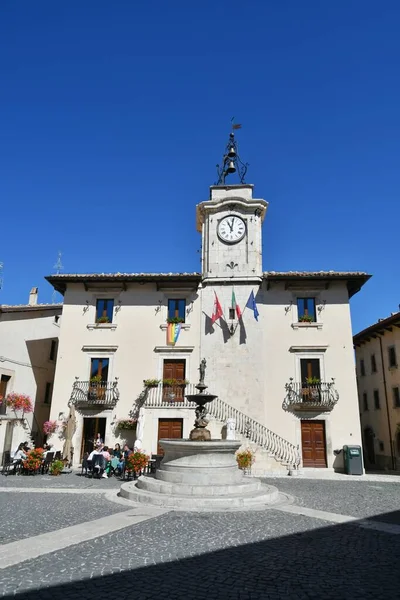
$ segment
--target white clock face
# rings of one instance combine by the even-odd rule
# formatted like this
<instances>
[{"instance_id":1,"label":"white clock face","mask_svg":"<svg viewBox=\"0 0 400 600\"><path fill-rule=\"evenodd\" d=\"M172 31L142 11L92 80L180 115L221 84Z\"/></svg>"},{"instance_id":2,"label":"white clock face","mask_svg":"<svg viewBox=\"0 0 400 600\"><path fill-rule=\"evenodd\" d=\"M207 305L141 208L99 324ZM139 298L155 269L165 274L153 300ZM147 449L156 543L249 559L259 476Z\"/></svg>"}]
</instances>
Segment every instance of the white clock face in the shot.
<instances>
[{"instance_id":1,"label":"white clock face","mask_svg":"<svg viewBox=\"0 0 400 600\"><path fill-rule=\"evenodd\" d=\"M236 216L229 216L222 218L218 225L218 235L223 242L232 243L237 243L244 237L245 233L245 223L240 217Z\"/></svg>"}]
</instances>

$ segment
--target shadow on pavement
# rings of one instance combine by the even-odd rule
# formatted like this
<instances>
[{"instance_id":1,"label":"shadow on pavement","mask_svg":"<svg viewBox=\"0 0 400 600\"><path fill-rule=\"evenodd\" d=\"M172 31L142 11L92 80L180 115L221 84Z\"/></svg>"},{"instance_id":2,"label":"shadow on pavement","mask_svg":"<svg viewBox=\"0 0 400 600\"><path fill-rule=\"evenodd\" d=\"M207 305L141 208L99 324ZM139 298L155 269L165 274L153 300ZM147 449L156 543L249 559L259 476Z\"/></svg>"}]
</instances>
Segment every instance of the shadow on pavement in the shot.
<instances>
[{"instance_id":1,"label":"shadow on pavement","mask_svg":"<svg viewBox=\"0 0 400 600\"><path fill-rule=\"evenodd\" d=\"M399 561L400 535L364 528L359 520L348 524L323 526L303 532L221 550L170 562L164 562L100 577L40 588L40 581L36 590L5 597L30 600L65 599L143 600L147 599L186 600L234 599L241 600L287 599L320 599L350 600L359 599L389 599L399 597L400 582ZM400 524L400 510L370 519L363 519L362 523L377 525L377 521ZM135 555L135 531L133 526L131 554ZM55 573L64 567L55 557L54 565ZM240 518L240 513L232 513L232 519ZM79 580L79 569L72 575ZM189 540L191 533L189 529L187 535Z\"/></svg>"}]
</instances>

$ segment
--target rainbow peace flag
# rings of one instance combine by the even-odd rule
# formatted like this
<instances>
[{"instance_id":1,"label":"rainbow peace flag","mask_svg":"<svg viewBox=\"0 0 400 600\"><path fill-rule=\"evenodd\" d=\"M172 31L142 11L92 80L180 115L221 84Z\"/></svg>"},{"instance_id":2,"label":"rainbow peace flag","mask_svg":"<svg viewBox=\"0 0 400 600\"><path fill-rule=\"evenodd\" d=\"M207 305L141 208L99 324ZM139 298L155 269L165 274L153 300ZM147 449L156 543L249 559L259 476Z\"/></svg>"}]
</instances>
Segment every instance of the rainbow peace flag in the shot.
<instances>
[{"instance_id":1,"label":"rainbow peace flag","mask_svg":"<svg viewBox=\"0 0 400 600\"><path fill-rule=\"evenodd\" d=\"M167 344L170 345L175 345L179 337L179 335L181 331L181 323L168 323L167 328Z\"/></svg>"}]
</instances>

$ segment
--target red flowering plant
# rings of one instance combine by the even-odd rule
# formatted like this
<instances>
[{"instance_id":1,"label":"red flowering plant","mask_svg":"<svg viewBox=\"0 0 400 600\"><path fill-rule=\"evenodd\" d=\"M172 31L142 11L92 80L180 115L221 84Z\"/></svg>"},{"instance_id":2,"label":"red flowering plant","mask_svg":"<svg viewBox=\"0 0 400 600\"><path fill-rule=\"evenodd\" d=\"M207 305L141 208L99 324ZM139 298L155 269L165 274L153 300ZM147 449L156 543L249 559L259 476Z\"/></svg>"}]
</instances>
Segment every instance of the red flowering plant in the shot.
<instances>
[{"instance_id":1,"label":"red flowering plant","mask_svg":"<svg viewBox=\"0 0 400 600\"><path fill-rule=\"evenodd\" d=\"M24 469L29 470L27 471L33 472L37 471L40 467L43 459L43 455L44 451L42 448L36 448L29 451L27 455L27 458L23 461L23 465Z\"/></svg>"},{"instance_id":2,"label":"red flowering plant","mask_svg":"<svg viewBox=\"0 0 400 600\"><path fill-rule=\"evenodd\" d=\"M6 405L16 411L20 410L24 413L28 413L33 412L33 404L31 399L28 395L16 393L17 392L12 392L6 396Z\"/></svg>"},{"instance_id":3,"label":"red flowering plant","mask_svg":"<svg viewBox=\"0 0 400 600\"><path fill-rule=\"evenodd\" d=\"M51 435L55 433L57 429L58 423L57 425L57 421L53 420L49 420L44 422L43 427L43 433L46 435Z\"/></svg>"},{"instance_id":4,"label":"red flowering plant","mask_svg":"<svg viewBox=\"0 0 400 600\"><path fill-rule=\"evenodd\" d=\"M149 456L142 452L138 451L133 451L126 459L126 470L131 471L135 473L139 473L143 471L147 465L149 460Z\"/></svg>"}]
</instances>

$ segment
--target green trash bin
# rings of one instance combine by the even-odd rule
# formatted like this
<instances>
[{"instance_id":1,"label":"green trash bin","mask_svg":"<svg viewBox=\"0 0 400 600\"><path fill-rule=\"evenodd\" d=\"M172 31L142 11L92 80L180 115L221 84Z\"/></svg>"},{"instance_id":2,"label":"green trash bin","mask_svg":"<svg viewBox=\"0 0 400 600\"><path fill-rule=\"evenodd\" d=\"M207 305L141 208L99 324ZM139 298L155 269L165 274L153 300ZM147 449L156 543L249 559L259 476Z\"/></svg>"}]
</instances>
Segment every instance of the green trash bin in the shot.
<instances>
[{"instance_id":1,"label":"green trash bin","mask_svg":"<svg viewBox=\"0 0 400 600\"><path fill-rule=\"evenodd\" d=\"M344 459L344 463L345 473L349 475L363 475L362 451L361 446L350 446L346 445L343 447Z\"/></svg>"}]
</instances>

